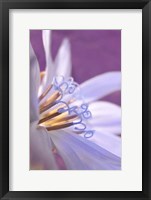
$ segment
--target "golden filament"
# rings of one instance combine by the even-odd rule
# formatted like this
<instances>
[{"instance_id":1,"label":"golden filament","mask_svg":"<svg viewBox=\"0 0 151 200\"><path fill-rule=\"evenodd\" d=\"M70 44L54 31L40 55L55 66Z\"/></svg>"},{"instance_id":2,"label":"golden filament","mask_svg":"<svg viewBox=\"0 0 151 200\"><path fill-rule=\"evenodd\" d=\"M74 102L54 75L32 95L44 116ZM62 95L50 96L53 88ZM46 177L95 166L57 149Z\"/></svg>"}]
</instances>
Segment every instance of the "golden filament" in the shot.
<instances>
[{"instance_id":1,"label":"golden filament","mask_svg":"<svg viewBox=\"0 0 151 200\"><path fill-rule=\"evenodd\" d=\"M61 129L69 127L73 125L73 122L68 123L56 124L55 125L48 127L45 128L49 131L54 130Z\"/></svg>"},{"instance_id":2,"label":"golden filament","mask_svg":"<svg viewBox=\"0 0 151 200\"><path fill-rule=\"evenodd\" d=\"M41 115L41 119L39 120L38 125L41 126L45 127L48 131L53 130L59 129L66 128L70 126L74 125L74 121L79 118L78 117L76 114L70 115L69 115L68 111L61 113L58 110L65 107L65 105L59 105L53 109L53 105L54 106L58 105L55 103L61 95L59 91L56 91L48 98L39 106L39 110ZM44 91L40 97L39 96L39 101L41 101L48 93L52 88L53 86L52 84L46 89L45 93ZM69 100L68 104L72 103L76 100L72 99L70 100ZM44 112L46 111L51 108L52 108L52 110L48 112Z\"/></svg>"},{"instance_id":3,"label":"golden filament","mask_svg":"<svg viewBox=\"0 0 151 200\"><path fill-rule=\"evenodd\" d=\"M40 78L42 82L42 78L43 79L45 75L45 71L41 71L43 72L40 72Z\"/></svg>"},{"instance_id":4,"label":"golden filament","mask_svg":"<svg viewBox=\"0 0 151 200\"><path fill-rule=\"evenodd\" d=\"M56 100L60 97L60 93L57 91L55 91L44 103L40 105L40 114L45 111L47 110L54 105L55 100Z\"/></svg>"},{"instance_id":5,"label":"golden filament","mask_svg":"<svg viewBox=\"0 0 151 200\"><path fill-rule=\"evenodd\" d=\"M51 89L53 85L50 85L44 93L41 93L43 94L39 97L39 101L41 101L48 93Z\"/></svg>"}]
</instances>

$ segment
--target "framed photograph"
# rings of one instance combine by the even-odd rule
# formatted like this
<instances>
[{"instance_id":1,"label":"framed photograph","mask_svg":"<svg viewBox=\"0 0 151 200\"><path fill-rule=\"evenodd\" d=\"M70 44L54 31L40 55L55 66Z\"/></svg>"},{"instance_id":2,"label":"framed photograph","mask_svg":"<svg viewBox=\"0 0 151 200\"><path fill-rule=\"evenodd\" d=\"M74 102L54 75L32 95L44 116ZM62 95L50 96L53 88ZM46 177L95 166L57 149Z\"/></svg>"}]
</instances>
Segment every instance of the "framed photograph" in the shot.
<instances>
[{"instance_id":1,"label":"framed photograph","mask_svg":"<svg viewBox=\"0 0 151 200\"><path fill-rule=\"evenodd\" d=\"M1 175L0 194L1 199L80 199L84 198L91 199L97 198L102 199L151 199L150 186L151 181L149 165L150 161L150 127L149 123L150 101L149 83L150 77L150 27L151 5L150 1L134 0L129 1L125 0L119 1L115 0L97 1L88 0L80 1L26 0L1 1L1 16L0 20L1 30L1 64L0 71L2 83L1 88L1 144L1 162L0 177Z\"/></svg>"}]
</instances>

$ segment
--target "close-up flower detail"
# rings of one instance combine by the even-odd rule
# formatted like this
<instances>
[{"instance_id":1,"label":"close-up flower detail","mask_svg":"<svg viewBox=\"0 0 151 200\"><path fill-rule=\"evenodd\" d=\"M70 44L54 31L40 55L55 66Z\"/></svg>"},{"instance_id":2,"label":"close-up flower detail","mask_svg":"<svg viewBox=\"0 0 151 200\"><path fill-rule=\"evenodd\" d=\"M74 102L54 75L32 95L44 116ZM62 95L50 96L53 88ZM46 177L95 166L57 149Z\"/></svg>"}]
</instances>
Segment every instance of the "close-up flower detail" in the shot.
<instances>
[{"instance_id":1,"label":"close-up flower detail","mask_svg":"<svg viewBox=\"0 0 151 200\"><path fill-rule=\"evenodd\" d=\"M65 82L64 77L55 77L53 82L52 83L47 89L39 98L39 111L41 115L41 119L40 119L38 124L41 126L45 127L48 131L60 129L65 128L72 126L75 126L74 131L79 134L83 132L85 137L90 137L93 135L93 131L89 130L86 129L86 123L84 123L84 119L85 121L91 117L91 113L88 109L88 105L83 103L79 106L76 101L77 90L78 84L74 82L72 78L71 77L67 80ZM42 103L41 102L48 93L49 93L50 97L48 98Z\"/></svg>"},{"instance_id":2,"label":"close-up flower detail","mask_svg":"<svg viewBox=\"0 0 151 200\"><path fill-rule=\"evenodd\" d=\"M80 84L77 83L72 76L72 67L70 43L67 38L64 39L57 53L55 60L52 59L51 44L51 36L52 32L49 30L42 30L42 39L44 48L46 64L44 71L41 71L35 50L30 42L30 169L33 170L121 170L121 110L120 106L113 103L102 100L104 97L112 93L120 90L121 84L121 75L119 71L107 72L96 76Z\"/></svg>"}]
</instances>

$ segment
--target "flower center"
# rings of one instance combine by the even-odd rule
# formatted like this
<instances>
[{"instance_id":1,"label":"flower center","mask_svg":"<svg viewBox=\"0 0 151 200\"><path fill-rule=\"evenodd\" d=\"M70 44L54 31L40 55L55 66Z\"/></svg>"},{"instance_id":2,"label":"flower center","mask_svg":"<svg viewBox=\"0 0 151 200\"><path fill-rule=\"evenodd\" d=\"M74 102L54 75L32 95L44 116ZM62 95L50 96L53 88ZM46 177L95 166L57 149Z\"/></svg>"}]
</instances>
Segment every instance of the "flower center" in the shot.
<instances>
[{"instance_id":1,"label":"flower center","mask_svg":"<svg viewBox=\"0 0 151 200\"><path fill-rule=\"evenodd\" d=\"M92 117L91 113L88 109L88 105L84 103L83 102L83 101L79 95L79 90L78 83L74 82L73 78L69 78L66 80L61 76L59 77L55 77L53 81L48 87L41 95L39 98L39 107L40 119L38 123L39 126L43 126L44 127L49 131L60 129L68 128L72 126L75 133L80 134L84 133L84 137L89 138L93 136L94 132L93 130L89 130L88 128L88 124L87 120Z\"/></svg>"}]
</instances>

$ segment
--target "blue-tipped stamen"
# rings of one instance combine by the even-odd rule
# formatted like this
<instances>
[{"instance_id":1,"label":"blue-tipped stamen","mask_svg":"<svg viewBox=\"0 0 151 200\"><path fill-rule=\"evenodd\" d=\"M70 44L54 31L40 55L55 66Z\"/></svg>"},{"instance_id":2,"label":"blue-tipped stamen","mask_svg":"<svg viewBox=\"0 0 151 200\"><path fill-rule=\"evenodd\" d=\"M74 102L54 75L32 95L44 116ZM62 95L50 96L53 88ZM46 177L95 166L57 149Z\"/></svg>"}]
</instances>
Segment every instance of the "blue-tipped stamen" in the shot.
<instances>
[{"instance_id":1,"label":"blue-tipped stamen","mask_svg":"<svg viewBox=\"0 0 151 200\"><path fill-rule=\"evenodd\" d=\"M60 77L55 77L52 84L48 88L40 97L40 102L53 88L53 93L51 93L50 97L46 100L40 105L40 110L41 118L39 121L39 125L42 126L46 127L48 131L60 129L65 128L72 126L74 127L74 131L78 134L83 133L85 138L89 138L93 136L94 132L93 130L87 130L87 123L86 121L92 117L92 115L88 108L88 104L83 103L80 105L76 105L75 97L78 88L78 84L74 81L72 77L71 77L66 80L65 80L63 76L58 76ZM65 97L69 97L69 101L65 100Z\"/></svg>"}]
</instances>

